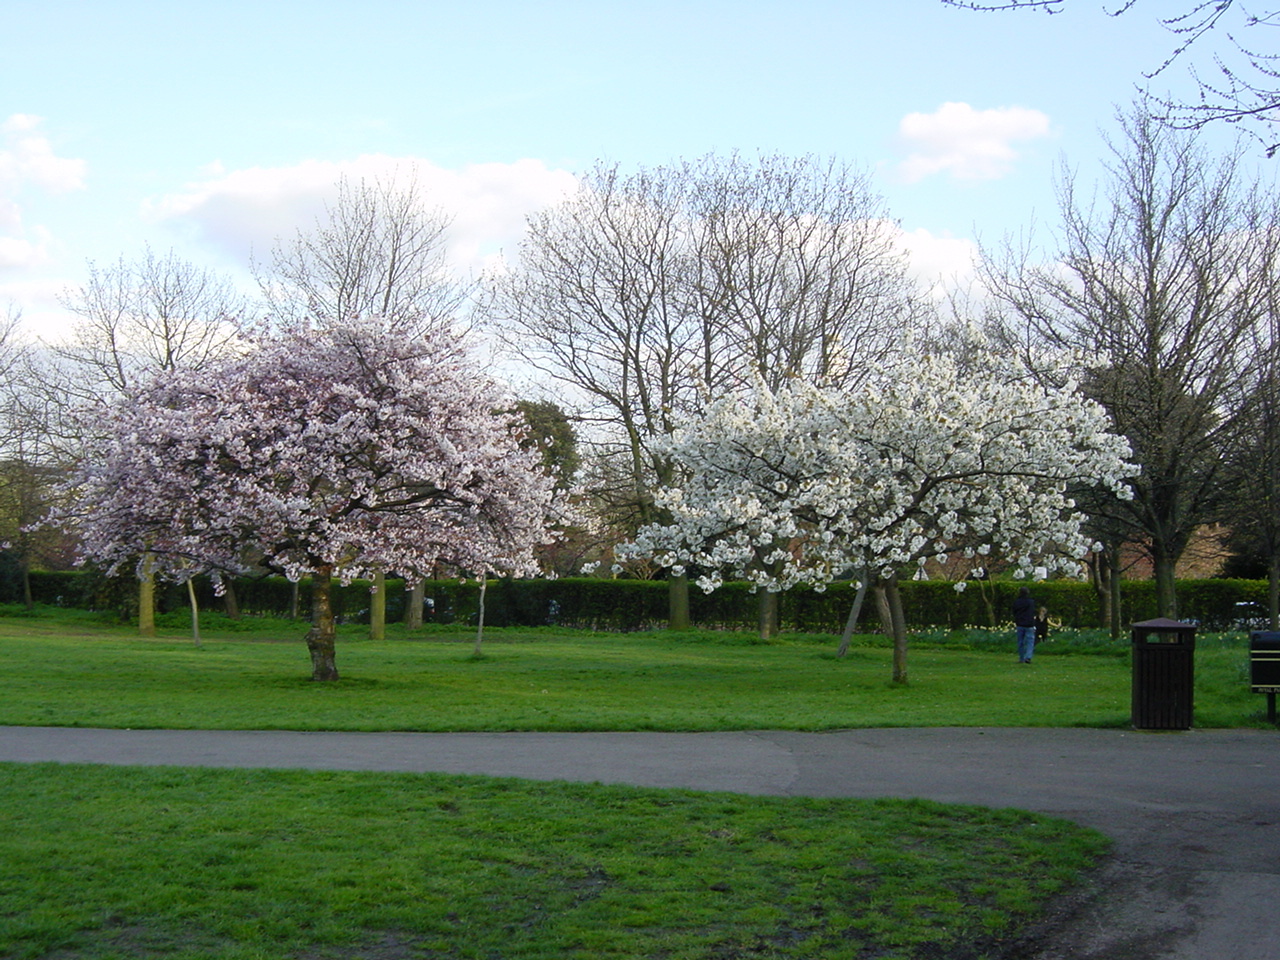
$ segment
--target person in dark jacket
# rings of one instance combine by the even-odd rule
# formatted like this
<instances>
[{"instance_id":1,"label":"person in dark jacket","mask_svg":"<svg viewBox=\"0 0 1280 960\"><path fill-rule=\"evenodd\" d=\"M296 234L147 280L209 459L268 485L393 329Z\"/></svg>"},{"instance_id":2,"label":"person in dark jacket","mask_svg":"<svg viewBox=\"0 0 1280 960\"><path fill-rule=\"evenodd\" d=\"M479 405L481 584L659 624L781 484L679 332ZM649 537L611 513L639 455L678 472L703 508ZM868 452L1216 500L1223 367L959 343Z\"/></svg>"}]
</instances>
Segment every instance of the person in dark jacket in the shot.
<instances>
[{"instance_id":1,"label":"person in dark jacket","mask_svg":"<svg viewBox=\"0 0 1280 960\"><path fill-rule=\"evenodd\" d=\"M1036 637L1036 605L1030 595L1029 588L1024 586L1019 589L1019 594L1011 606L1016 630L1016 637L1019 662L1026 664L1031 663Z\"/></svg>"}]
</instances>

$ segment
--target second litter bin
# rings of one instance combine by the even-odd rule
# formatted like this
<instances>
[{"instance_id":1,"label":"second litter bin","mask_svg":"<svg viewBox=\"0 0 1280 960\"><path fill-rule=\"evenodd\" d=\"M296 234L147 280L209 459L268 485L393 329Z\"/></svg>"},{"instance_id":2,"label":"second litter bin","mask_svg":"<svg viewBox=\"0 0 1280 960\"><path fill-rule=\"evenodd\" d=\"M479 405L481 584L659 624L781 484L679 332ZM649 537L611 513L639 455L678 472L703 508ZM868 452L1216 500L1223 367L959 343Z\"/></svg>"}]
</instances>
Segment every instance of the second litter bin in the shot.
<instances>
[{"instance_id":1,"label":"second litter bin","mask_svg":"<svg viewBox=\"0 0 1280 960\"><path fill-rule=\"evenodd\" d=\"M1195 626L1165 617L1132 624L1132 724L1136 729L1185 730L1191 728L1193 715Z\"/></svg>"}]
</instances>

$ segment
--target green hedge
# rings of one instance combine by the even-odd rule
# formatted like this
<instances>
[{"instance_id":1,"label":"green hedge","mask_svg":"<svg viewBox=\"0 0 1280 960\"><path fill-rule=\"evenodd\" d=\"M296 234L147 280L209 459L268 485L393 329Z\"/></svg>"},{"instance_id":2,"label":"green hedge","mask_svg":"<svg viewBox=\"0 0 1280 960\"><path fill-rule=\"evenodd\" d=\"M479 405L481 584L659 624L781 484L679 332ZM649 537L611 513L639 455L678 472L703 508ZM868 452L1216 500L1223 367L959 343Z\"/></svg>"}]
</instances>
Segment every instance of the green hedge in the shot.
<instances>
[{"instance_id":1,"label":"green hedge","mask_svg":"<svg viewBox=\"0 0 1280 960\"><path fill-rule=\"evenodd\" d=\"M667 621L668 587L666 581L567 579L491 580L486 595L486 623L495 626L559 625L576 628L627 631L660 627ZM999 627L1009 621L1009 608L1020 586L1018 581L971 582L962 593L945 581L921 581L902 584L904 608L909 628ZM1239 626L1246 617L1262 617L1267 593L1264 580L1179 580L1178 587L1181 616L1215 630ZM126 578L108 579L93 571L31 573L33 599L45 604L118 611L124 619L136 616L136 583ZM780 619L783 630L836 633L842 630L855 592L848 582L835 584L823 592L798 587L780 597ZM691 587L691 617L695 625L708 628L755 629L759 599L742 583L729 583L709 595ZM1066 580L1031 584L1032 596L1067 627L1101 626L1099 599L1090 585ZM424 621L475 623L479 602L478 583L453 580L428 581ZM233 587L242 613L288 616L294 587L281 577L236 580ZM370 582L356 581L348 585L333 585L334 613L345 622L368 622ZM1139 621L1156 616L1155 585L1150 581L1125 581L1122 585L1122 623ZM408 597L403 580L387 581L387 619L393 623L403 618ZM167 584L157 588L158 613L187 606L186 586ZM197 580L201 607L218 610L224 604L206 580ZM310 582L304 579L298 586L298 614L307 619L310 608ZM16 584L0 581L0 602L19 602ZM874 604L868 599L862 619L864 630L878 626Z\"/></svg>"}]
</instances>

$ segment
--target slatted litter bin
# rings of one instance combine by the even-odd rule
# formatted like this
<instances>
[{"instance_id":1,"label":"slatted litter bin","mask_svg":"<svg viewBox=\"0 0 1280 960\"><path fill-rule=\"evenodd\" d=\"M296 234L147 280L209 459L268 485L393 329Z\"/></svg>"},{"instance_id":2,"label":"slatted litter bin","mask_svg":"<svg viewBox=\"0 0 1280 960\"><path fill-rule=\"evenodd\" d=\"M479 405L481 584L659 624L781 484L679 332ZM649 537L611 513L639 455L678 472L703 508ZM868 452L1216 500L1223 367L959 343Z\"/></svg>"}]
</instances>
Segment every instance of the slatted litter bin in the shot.
<instances>
[{"instance_id":1,"label":"slatted litter bin","mask_svg":"<svg viewBox=\"0 0 1280 960\"><path fill-rule=\"evenodd\" d=\"M1185 730L1191 728L1193 716L1195 625L1166 618L1159 618L1132 624L1132 725L1138 729L1165 730Z\"/></svg>"},{"instance_id":2,"label":"slatted litter bin","mask_svg":"<svg viewBox=\"0 0 1280 960\"><path fill-rule=\"evenodd\" d=\"M1253 631L1250 635L1250 668L1251 688L1253 692L1268 694L1267 713L1269 722L1276 722L1276 695L1280 690L1280 631Z\"/></svg>"}]
</instances>

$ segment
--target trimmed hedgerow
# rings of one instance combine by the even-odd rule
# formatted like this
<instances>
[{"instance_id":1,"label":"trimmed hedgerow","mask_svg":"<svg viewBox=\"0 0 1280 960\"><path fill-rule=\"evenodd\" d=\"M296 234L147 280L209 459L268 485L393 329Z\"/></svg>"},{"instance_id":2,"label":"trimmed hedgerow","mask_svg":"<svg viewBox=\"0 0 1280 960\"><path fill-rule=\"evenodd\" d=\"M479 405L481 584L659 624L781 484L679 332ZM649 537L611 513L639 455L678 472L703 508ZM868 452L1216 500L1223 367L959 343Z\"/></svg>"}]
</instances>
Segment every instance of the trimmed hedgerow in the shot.
<instances>
[{"instance_id":1,"label":"trimmed hedgerow","mask_svg":"<svg viewBox=\"0 0 1280 960\"><path fill-rule=\"evenodd\" d=\"M669 583L653 580L565 578L490 581L485 597L485 623L495 626L558 626L615 631L645 630L667 622ZM970 582L962 593L945 581L913 581L902 584L904 606L909 628L998 627L1008 622L1011 602L1023 582L1001 580ZM1266 606L1266 585L1264 581L1218 579L1178 581L1181 616L1213 630L1247 626ZM31 573L32 594L35 602L74 608L117 611L124 619L136 615L136 585L126 577L108 578L92 571ZM799 587L781 595L780 618L783 629L801 632L840 633L854 597L854 585L842 581L821 592ZM710 595L691 588L691 617L695 627L751 630L757 622L758 599L745 583L727 583ZM1031 583L1033 597L1066 627L1081 628L1101 626L1101 601L1091 584L1070 581ZM480 604L477 583L451 579L427 581L423 622L474 623ZM236 579L232 585L240 611L249 614L288 616L294 605L294 585L280 577ZM346 586L334 585L333 600L336 615L345 622L367 622L370 603L370 582L358 580ZM1140 621L1157 615L1153 581L1125 581L1122 585L1122 623ZM403 619L409 597L404 580L387 581L387 618L393 622ZM156 592L160 613L187 606L185 586L163 585ZM202 607L215 610L224 604L208 581L199 579L197 595ZM304 579L297 587L297 611L305 619L310 611L310 582ZM21 601L16 586L0 581L0 603ZM868 598L862 624L878 624L875 607Z\"/></svg>"}]
</instances>

